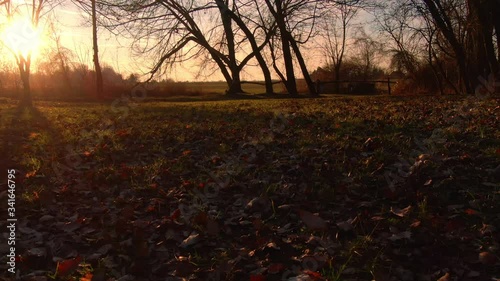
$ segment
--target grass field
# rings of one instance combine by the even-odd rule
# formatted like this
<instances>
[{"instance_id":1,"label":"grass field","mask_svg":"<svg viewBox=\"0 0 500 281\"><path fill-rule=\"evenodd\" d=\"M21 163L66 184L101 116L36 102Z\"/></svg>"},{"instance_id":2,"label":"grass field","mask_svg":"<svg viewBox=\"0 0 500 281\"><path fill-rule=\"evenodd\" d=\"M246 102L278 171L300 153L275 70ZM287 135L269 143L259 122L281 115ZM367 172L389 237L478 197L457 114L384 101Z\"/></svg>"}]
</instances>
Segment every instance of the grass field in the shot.
<instances>
[{"instance_id":1,"label":"grass field","mask_svg":"<svg viewBox=\"0 0 500 281\"><path fill-rule=\"evenodd\" d=\"M110 104L87 104L38 102L35 110L20 109L8 101L0 105L1 176L3 185L9 169L15 169L17 231L16 268L22 275L48 276L60 280L436 280L449 274L449 280L491 280L499 277L500 200L500 100L456 97L344 97L315 99L247 100L203 102L125 102ZM0 270L5 271L9 248L1 245ZM2 186L0 197L7 203L6 184ZM2 218L1 227L5 229L6 220Z\"/></svg>"},{"instance_id":2,"label":"grass field","mask_svg":"<svg viewBox=\"0 0 500 281\"><path fill-rule=\"evenodd\" d=\"M227 89L227 82L189 82L185 83L187 92L198 92L211 93L224 94ZM244 83L242 87L244 91L250 94L258 94L265 93L265 86L257 84ZM275 84L273 89L277 92L283 91L283 86L279 84ZM262 81L258 83L263 83Z\"/></svg>"}]
</instances>

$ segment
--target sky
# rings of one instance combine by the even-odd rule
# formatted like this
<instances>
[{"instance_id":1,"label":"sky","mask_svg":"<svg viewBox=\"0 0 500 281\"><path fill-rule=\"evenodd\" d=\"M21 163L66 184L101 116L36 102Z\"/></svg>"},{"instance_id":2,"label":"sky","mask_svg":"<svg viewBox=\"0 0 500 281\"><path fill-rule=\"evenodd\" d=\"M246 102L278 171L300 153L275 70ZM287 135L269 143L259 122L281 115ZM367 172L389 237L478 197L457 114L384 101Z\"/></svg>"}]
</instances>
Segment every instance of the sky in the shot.
<instances>
[{"instance_id":1,"label":"sky","mask_svg":"<svg viewBox=\"0 0 500 281\"><path fill-rule=\"evenodd\" d=\"M58 20L57 29L61 36L62 45L72 50L80 60L85 60L87 64L92 65L92 31L89 16L70 3L57 8L54 12ZM146 71L146 69L140 69L140 65L136 65L136 61L131 56L129 49L130 45L130 41L118 37L110 33L103 28L99 28L99 45L100 59L103 64L107 64L111 66L117 71L124 74L128 74L136 72L141 73Z\"/></svg>"},{"instance_id":2,"label":"sky","mask_svg":"<svg viewBox=\"0 0 500 281\"><path fill-rule=\"evenodd\" d=\"M60 36L62 46L73 51L73 61L78 62L83 61L92 67L92 33L89 16L69 1L64 4L58 6L51 12L51 16L56 19L55 29ZM117 72L122 73L125 77L132 73L142 74L147 73L153 62L146 57L134 55L130 50L131 40L123 37L118 37L112 34L104 28L99 28L99 47L101 64L112 66ZM165 78L169 78L179 81L190 81L194 80L209 81L214 81L223 80L223 76L217 70L213 76L207 76L195 77L198 70L196 62L192 62L176 66L174 70L167 73ZM303 56L305 57L310 73L325 62L324 55L320 49L310 46L303 49ZM260 70L257 66L246 66L242 75L242 80L263 80ZM251 64L256 65L255 60ZM47 41L43 42L47 46Z\"/></svg>"},{"instance_id":3,"label":"sky","mask_svg":"<svg viewBox=\"0 0 500 281\"><path fill-rule=\"evenodd\" d=\"M90 23L90 19L87 14L71 4L65 4L56 8L53 13L58 20L56 27L61 37L61 42L63 46L72 50L76 56L75 60L79 61L84 59L88 65L92 65L92 31ZM104 28L99 28L99 49L101 64L106 64L111 66L118 72L124 74L125 77L132 73L144 74L148 72L153 62L146 57L133 54L130 48L132 40L112 34ZM191 62L176 66L172 71L167 73L165 78L169 78L178 81L189 81L193 80L212 81L223 80L223 76L217 71L212 76L206 77L203 75L196 77L198 70L195 62ZM242 75L242 80L262 80L260 70L256 67L249 66Z\"/></svg>"}]
</instances>

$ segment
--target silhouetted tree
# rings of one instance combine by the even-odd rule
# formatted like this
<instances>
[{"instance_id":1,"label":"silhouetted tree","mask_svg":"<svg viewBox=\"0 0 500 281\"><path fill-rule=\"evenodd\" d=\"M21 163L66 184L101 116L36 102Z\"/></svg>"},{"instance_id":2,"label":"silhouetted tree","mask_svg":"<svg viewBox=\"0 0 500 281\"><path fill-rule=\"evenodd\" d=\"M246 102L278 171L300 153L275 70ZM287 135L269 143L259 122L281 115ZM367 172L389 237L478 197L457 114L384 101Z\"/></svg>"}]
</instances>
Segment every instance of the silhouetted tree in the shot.
<instances>
[{"instance_id":1,"label":"silhouetted tree","mask_svg":"<svg viewBox=\"0 0 500 281\"><path fill-rule=\"evenodd\" d=\"M94 69L96 73L96 89L98 97L102 98L103 94L103 77L101 68L99 60L98 34L97 17L96 4L96 0L91 0L91 7L92 27L92 31L93 53L93 57Z\"/></svg>"},{"instance_id":2,"label":"silhouetted tree","mask_svg":"<svg viewBox=\"0 0 500 281\"><path fill-rule=\"evenodd\" d=\"M41 18L45 15L43 11L61 3L56 0L52 1L48 0L37 0L39 1L25 2L2 1L0 4L4 6L6 16L9 21L15 20L15 18L19 16L30 19L28 23L31 26L24 26L24 34L14 34L15 38L10 39L17 41L17 44L32 44L31 40L35 40L32 37L39 26ZM23 87L23 94L21 100L21 105L32 107L32 97L31 92L30 79L32 60L32 54L33 50L29 50L25 53L23 53L19 50L9 48L14 57L17 64Z\"/></svg>"},{"instance_id":3,"label":"silhouetted tree","mask_svg":"<svg viewBox=\"0 0 500 281\"><path fill-rule=\"evenodd\" d=\"M267 6L278 27L279 37L283 59L285 65L286 77L281 73L276 66L276 62L275 46L271 44L271 51L273 59L273 64L280 77L283 81L288 92L292 96L297 96L298 94L296 79L295 75L293 53L296 58L311 95L318 95L314 83L311 78L307 69L305 61L300 49L299 45L307 42L313 34L314 28L318 15L318 1L302 0L264 0Z\"/></svg>"},{"instance_id":4,"label":"silhouetted tree","mask_svg":"<svg viewBox=\"0 0 500 281\"><path fill-rule=\"evenodd\" d=\"M340 78L341 68L344 60L344 56L346 52L346 45L348 37L349 29L353 20L359 12L362 9L368 5L368 1L362 0L349 0L337 1L329 0L325 2L325 12L322 16L320 25L321 31L320 32L323 42L321 43L327 57L334 73L334 79L339 82ZM336 83L336 92L340 92L340 83Z\"/></svg>"}]
</instances>

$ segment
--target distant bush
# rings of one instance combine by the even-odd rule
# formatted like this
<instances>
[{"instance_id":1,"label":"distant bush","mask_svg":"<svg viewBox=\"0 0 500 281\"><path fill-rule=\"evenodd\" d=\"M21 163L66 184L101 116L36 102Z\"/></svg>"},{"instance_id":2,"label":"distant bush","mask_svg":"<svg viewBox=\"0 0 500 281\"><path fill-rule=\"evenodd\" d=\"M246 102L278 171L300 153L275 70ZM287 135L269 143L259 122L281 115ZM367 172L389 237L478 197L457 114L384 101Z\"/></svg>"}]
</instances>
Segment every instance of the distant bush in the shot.
<instances>
[{"instance_id":1,"label":"distant bush","mask_svg":"<svg viewBox=\"0 0 500 281\"><path fill-rule=\"evenodd\" d=\"M410 75L404 79L399 80L399 81L393 88L392 93L396 95L414 95L431 94L435 94L439 92L439 86L435 76L430 66L428 64L418 68L414 74Z\"/></svg>"}]
</instances>

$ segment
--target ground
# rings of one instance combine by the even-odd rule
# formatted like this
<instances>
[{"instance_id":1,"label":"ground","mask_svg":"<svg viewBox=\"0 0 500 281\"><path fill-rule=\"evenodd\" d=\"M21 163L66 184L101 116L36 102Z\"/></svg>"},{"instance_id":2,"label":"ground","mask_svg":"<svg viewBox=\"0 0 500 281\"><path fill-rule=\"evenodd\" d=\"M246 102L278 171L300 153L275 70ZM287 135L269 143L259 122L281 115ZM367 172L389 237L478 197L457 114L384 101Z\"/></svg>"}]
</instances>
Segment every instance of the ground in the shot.
<instances>
[{"instance_id":1,"label":"ground","mask_svg":"<svg viewBox=\"0 0 500 281\"><path fill-rule=\"evenodd\" d=\"M244 100L200 102L151 102L137 97L119 99L111 104L36 102L36 109L18 109L13 101L5 100L0 107L0 142L2 183L0 197L4 204L8 203L7 176L12 173L15 198L16 235L15 256L16 276L2 273L4 280L378 280L493 280L499 277L500 208L498 201L500 194L500 100L457 97L380 97ZM7 272L10 247L4 241L0 246L0 270ZM1 219L0 226L7 238L7 219Z\"/></svg>"}]
</instances>

